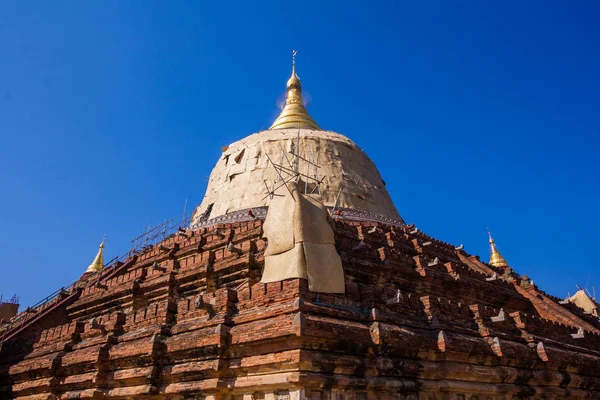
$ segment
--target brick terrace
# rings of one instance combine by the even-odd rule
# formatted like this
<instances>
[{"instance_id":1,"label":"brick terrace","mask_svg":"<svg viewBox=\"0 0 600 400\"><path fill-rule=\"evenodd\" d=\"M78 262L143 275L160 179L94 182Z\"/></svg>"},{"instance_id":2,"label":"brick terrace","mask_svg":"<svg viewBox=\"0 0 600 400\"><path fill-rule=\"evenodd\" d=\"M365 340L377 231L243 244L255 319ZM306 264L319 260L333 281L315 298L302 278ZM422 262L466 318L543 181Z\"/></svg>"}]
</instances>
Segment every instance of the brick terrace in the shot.
<instances>
[{"instance_id":1,"label":"brick terrace","mask_svg":"<svg viewBox=\"0 0 600 400\"><path fill-rule=\"evenodd\" d=\"M345 399L451 399L492 400L522 398L558 399L569 398L600 398L600 323L571 304L563 305L517 275L510 277L459 249L410 228L338 219L333 225L346 276L346 295L319 294L308 291L306 280L294 279L268 284L259 283L266 241L261 238L262 220L217 225L176 235L106 272L96 285L76 288L35 312L21 326L21 332L3 345L0 355L0 398L27 400L66 399L205 399L209 400L292 399L330 400Z\"/></svg>"}]
</instances>

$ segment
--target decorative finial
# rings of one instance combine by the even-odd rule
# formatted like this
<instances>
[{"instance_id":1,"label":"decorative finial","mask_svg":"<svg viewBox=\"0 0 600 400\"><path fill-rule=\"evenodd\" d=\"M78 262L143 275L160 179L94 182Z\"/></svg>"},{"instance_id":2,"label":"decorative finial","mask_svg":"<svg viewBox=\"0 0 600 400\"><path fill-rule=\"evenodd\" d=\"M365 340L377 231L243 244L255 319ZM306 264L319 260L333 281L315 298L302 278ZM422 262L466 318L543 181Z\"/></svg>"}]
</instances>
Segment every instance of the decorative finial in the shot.
<instances>
[{"instance_id":1,"label":"decorative finial","mask_svg":"<svg viewBox=\"0 0 600 400\"><path fill-rule=\"evenodd\" d=\"M502 255L498 251L496 247L495 242L492 236L489 228L487 228L488 233L489 237L490 249L491 254L490 257L489 264L495 267L505 268L508 267L508 264Z\"/></svg>"},{"instance_id":2,"label":"decorative finial","mask_svg":"<svg viewBox=\"0 0 600 400\"><path fill-rule=\"evenodd\" d=\"M296 73L295 72L296 60L297 50L293 50L292 53L292 74Z\"/></svg>"},{"instance_id":3,"label":"decorative finial","mask_svg":"<svg viewBox=\"0 0 600 400\"><path fill-rule=\"evenodd\" d=\"M300 128L316 130L321 130L316 123L308 114L303 104L302 89L301 82L296 72L296 60L297 50L292 50L292 71L291 76L288 80L286 86L286 103L281 113L269 130L277 129L296 128Z\"/></svg>"},{"instance_id":4,"label":"decorative finial","mask_svg":"<svg viewBox=\"0 0 600 400\"><path fill-rule=\"evenodd\" d=\"M106 235L104 235L104 237L99 247L98 253L97 254L93 262L91 263L86 271L86 273L90 273L91 272L93 273L98 272L103 270L103 250L105 246L105 241Z\"/></svg>"}]
</instances>

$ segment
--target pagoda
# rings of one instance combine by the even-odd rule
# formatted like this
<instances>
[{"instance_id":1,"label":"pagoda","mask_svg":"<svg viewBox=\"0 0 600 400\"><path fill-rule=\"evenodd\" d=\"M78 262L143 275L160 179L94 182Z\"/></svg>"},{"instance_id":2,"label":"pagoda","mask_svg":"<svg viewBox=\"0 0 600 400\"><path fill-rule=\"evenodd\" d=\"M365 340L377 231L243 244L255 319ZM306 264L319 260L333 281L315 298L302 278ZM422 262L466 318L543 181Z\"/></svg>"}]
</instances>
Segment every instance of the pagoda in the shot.
<instances>
[{"instance_id":1,"label":"pagoda","mask_svg":"<svg viewBox=\"0 0 600 400\"><path fill-rule=\"evenodd\" d=\"M327 400L405 399L418 400L585 399L600 398L600 323L595 302L561 300L542 291L528 277L519 275L500 254L490 233L490 259L488 263L458 247L429 236L413 224L407 225L398 212L374 163L354 142L337 132L322 130L306 110L294 57L291 76L286 84L286 104L271 127L224 147L210 176L206 194L188 222L160 235L145 236L143 243L121 258L103 263L104 241L93 262L79 280L0 325L0 398L26 400L84 399Z\"/></svg>"}]
</instances>

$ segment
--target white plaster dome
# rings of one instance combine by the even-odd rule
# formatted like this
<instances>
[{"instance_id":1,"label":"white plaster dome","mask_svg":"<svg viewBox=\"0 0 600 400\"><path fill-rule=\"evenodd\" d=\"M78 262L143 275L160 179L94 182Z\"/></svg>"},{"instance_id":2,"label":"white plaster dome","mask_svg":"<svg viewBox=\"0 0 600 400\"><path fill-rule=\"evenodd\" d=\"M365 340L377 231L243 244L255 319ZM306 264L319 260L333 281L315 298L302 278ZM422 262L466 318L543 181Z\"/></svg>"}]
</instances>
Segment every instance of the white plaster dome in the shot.
<instances>
[{"instance_id":1,"label":"white plaster dome","mask_svg":"<svg viewBox=\"0 0 600 400\"><path fill-rule=\"evenodd\" d=\"M374 163L356 144L343 135L329 131L297 129L273 129L253 134L226 147L210 175L206 193L200 206L195 210L192 221L192 225L207 219L211 219L241 210L268 207L272 197L269 193L279 186L275 193L282 194L288 189L281 182L290 178L295 168L300 175L300 189L318 193L314 177L320 181L320 191L323 203L327 207L352 210L403 222L387 191L385 185ZM276 164L285 169L278 174ZM294 162L294 153L300 156Z\"/></svg>"}]
</instances>

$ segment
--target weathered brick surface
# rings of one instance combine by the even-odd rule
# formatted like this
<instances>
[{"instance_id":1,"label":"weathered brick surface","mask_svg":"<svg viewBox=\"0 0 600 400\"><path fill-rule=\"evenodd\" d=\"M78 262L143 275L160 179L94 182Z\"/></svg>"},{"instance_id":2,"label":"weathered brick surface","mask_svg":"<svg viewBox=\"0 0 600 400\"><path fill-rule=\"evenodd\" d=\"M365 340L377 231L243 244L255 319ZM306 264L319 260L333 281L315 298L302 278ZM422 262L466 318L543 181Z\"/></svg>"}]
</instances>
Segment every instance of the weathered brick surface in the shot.
<instances>
[{"instance_id":1,"label":"weathered brick surface","mask_svg":"<svg viewBox=\"0 0 600 400\"><path fill-rule=\"evenodd\" d=\"M600 398L600 333L597 321L535 288L519 277L502 278L502 272L451 245L432 238L419 231L371 223L336 220L334 230L346 277L346 295L310 293L305 280L295 279L266 284L259 283L267 242L261 238L262 220L209 227L170 237L100 278L100 284L82 284L72 301L53 309L51 303L36 311L40 321L26 326L15 339L5 343L0 354L0 398L37 399L107 398L203 399L425 399Z\"/></svg>"}]
</instances>

